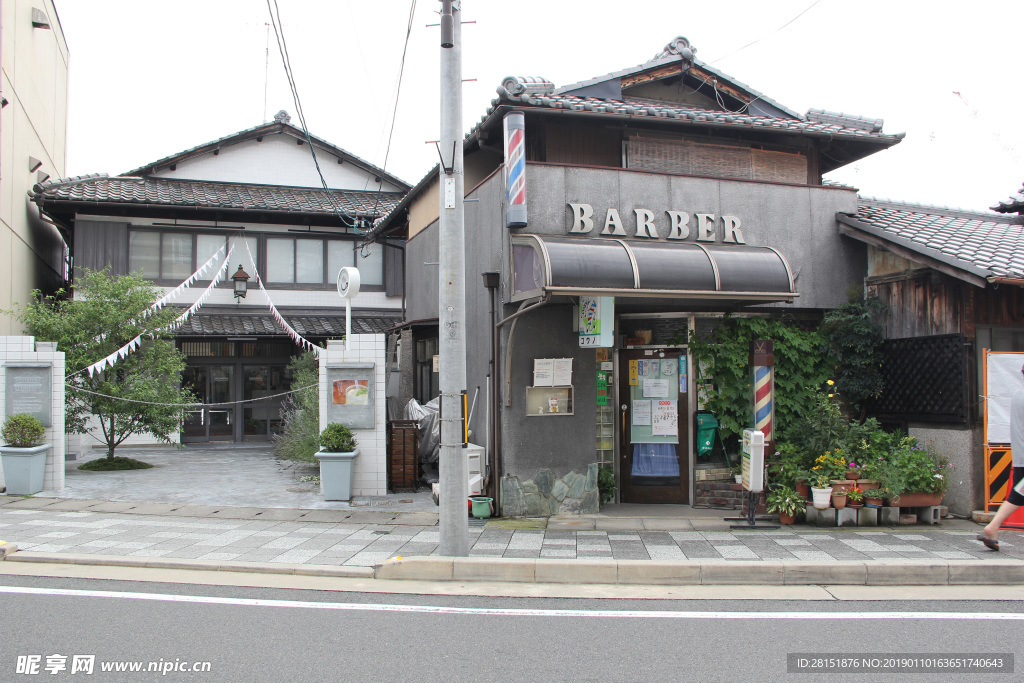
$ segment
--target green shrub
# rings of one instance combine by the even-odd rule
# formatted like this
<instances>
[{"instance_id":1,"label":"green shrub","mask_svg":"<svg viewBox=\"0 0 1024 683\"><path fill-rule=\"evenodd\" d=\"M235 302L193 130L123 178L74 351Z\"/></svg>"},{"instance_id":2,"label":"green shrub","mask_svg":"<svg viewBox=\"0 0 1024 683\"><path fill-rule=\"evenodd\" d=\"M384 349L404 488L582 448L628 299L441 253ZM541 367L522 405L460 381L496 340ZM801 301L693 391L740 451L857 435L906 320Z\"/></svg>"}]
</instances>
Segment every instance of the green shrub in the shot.
<instances>
[{"instance_id":1,"label":"green shrub","mask_svg":"<svg viewBox=\"0 0 1024 683\"><path fill-rule=\"evenodd\" d=\"M45 431L43 426L37 418L30 414L20 413L8 417L0 430L0 437L7 445L19 448L27 448L40 445L43 441Z\"/></svg>"},{"instance_id":2,"label":"green shrub","mask_svg":"<svg viewBox=\"0 0 1024 683\"><path fill-rule=\"evenodd\" d=\"M287 398L281 411L282 423L281 432L273 437L275 454L281 458L313 463L317 462L314 454L319 450L319 364L314 352L308 352L292 359L288 366L292 376L292 386L297 388L293 394Z\"/></svg>"},{"instance_id":3,"label":"green shrub","mask_svg":"<svg viewBox=\"0 0 1024 683\"><path fill-rule=\"evenodd\" d=\"M598 473L598 486L601 504L607 503L613 500L615 495L616 485L614 473L612 467L606 466L600 466Z\"/></svg>"},{"instance_id":4,"label":"green shrub","mask_svg":"<svg viewBox=\"0 0 1024 683\"><path fill-rule=\"evenodd\" d=\"M779 486L771 490L768 495L766 501L766 511L772 513L782 513L791 516L796 516L797 513L804 510L806 506L806 501L793 489L787 486Z\"/></svg>"},{"instance_id":5,"label":"green shrub","mask_svg":"<svg viewBox=\"0 0 1024 683\"><path fill-rule=\"evenodd\" d=\"M338 423L331 423L320 434L319 441L322 451L334 453L351 452L355 450L357 442L350 429L345 425Z\"/></svg>"}]
</instances>

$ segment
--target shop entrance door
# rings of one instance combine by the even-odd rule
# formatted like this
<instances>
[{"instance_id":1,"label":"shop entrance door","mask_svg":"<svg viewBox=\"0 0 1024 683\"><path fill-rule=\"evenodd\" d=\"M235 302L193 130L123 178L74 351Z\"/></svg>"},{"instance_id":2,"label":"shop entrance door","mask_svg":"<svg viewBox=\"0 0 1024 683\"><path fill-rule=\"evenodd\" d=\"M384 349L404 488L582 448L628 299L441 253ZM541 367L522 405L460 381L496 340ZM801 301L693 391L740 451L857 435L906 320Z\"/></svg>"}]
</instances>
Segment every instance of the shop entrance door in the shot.
<instances>
[{"instance_id":1,"label":"shop entrance door","mask_svg":"<svg viewBox=\"0 0 1024 683\"><path fill-rule=\"evenodd\" d=\"M235 439L234 426L237 422L235 414L237 407L235 403L234 365L196 365L186 367L182 380L184 385L190 388L201 403L208 406L189 413L182 430L182 442L221 441L231 441Z\"/></svg>"},{"instance_id":2,"label":"shop entrance door","mask_svg":"<svg viewBox=\"0 0 1024 683\"><path fill-rule=\"evenodd\" d=\"M639 349L619 352L620 406L622 443L620 477L621 500L625 503L652 503L689 504L689 420L685 378L685 351L678 349Z\"/></svg>"}]
</instances>

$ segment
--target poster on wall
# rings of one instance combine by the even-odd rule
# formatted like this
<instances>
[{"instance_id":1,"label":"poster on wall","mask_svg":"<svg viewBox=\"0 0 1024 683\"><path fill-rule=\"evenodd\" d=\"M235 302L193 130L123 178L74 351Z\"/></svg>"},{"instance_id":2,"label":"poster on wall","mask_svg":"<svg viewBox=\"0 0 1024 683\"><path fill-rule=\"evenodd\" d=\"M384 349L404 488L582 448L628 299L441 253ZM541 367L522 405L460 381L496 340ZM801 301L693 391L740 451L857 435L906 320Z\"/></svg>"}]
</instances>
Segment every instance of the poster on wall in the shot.
<instances>
[{"instance_id":1,"label":"poster on wall","mask_svg":"<svg viewBox=\"0 0 1024 683\"><path fill-rule=\"evenodd\" d=\"M602 406L608 404L608 376L606 372L602 371L598 371L596 374L596 405Z\"/></svg>"},{"instance_id":2,"label":"poster on wall","mask_svg":"<svg viewBox=\"0 0 1024 683\"><path fill-rule=\"evenodd\" d=\"M352 428L366 429L375 427L374 364L346 364L337 366L327 366L328 384L328 401L327 416L329 422L337 422Z\"/></svg>"},{"instance_id":3,"label":"poster on wall","mask_svg":"<svg viewBox=\"0 0 1024 683\"><path fill-rule=\"evenodd\" d=\"M649 400L633 400L632 405L632 425L636 426L647 425L652 425L652 402Z\"/></svg>"},{"instance_id":4,"label":"poster on wall","mask_svg":"<svg viewBox=\"0 0 1024 683\"><path fill-rule=\"evenodd\" d=\"M669 395L669 379L661 379L645 378L643 382L643 394L644 398L667 398Z\"/></svg>"},{"instance_id":5,"label":"poster on wall","mask_svg":"<svg viewBox=\"0 0 1024 683\"><path fill-rule=\"evenodd\" d=\"M553 386L567 386L572 385L572 376L573 358L557 358L553 360Z\"/></svg>"},{"instance_id":6,"label":"poster on wall","mask_svg":"<svg viewBox=\"0 0 1024 683\"><path fill-rule=\"evenodd\" d=\"M534 359L533 382L533 386L554 386L553 377L553 359Z\"/></svg>"},{"instance_id":7,"label":"poster on wall","mask_svg":"<svg viewBox=\"0 0 1024 683\"><path fill-rule=\"evenodd\" d=\"M651 401L652 405L651 422L653 435L658 436L678 436L678 425L676 404L676 400L656 400Z\"/></svg>"}]
</instances>

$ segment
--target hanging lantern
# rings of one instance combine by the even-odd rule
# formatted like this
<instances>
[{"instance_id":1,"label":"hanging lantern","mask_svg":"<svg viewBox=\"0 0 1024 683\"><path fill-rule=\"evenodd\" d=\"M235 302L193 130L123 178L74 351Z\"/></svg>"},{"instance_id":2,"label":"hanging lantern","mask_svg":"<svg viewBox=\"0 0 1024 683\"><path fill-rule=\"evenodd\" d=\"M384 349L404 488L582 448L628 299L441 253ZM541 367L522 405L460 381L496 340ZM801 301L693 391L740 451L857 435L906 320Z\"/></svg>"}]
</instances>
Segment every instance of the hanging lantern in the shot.
<instances>
[{"instance_id":1,"label":"hanging lantern","mask_svg":"<svg viewBox=\"0 0 1024 683\"><path fill-rule=\"evenodd\" d=\"M251 277L243 270L241 263L238 269L232 277L234 284L234 294L236 301L240 298L246 298L247 282Z\"/></svg>"}]
</instances>

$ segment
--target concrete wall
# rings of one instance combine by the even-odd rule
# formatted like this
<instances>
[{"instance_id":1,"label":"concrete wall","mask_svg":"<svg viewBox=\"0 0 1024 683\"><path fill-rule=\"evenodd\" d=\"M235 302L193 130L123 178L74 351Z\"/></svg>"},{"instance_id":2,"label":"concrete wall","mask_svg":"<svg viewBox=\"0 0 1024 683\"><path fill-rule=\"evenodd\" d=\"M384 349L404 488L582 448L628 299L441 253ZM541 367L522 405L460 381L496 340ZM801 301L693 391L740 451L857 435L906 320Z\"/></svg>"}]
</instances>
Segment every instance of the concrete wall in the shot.
<instances>
[{"instance_id":1,"label":"concrete wall","mask_svg":"<svg viewBox=\"0 0 1024 683\"><path fill-rule=\"evenodd\" d=\"M910 424L908 429L910 436L914 436L923 445L931 451L944 455L952 466L949 476L949 487L944 497L943 502L952 514L969 518L973 510L984 508L984 452L981 446L980 429L972 430L959 427L937 427L933 425L916 425Z\"/></svg>"},{"instance_id":2,"label":"concrete wall","mask_svg":"<svg viewBox=\"0 0 1024 683\"><path fill-rule=\"evenodd\" d=\"M51 364L51 426L46 427L44 440L52 446L47 455L44 479L44 491L64 489L65 481L65 397L64 390L65 368L65 355L63 351L58 351L54 342L36 342L32 336L0 336L0 423L6 417L6 372L8 364L29 363ZM0 488L5 485L2 471L0 467Z\"/></svg>"},{"instance_id":3,"label":"concrete wall","mask_svg":"<svg viewBox=\"0 0 1024 683\"><path fill-rule=\"evenodd\" d=\"M52 291L58 287L62 276L63 242L56 228L40 220L38 210L27 198L27 193L43 173L55 179L65 175L68 68L68 51L52 0L5 0L2 4L2 93L9 103L0 110L0 309L12 309L15 303L25 304L34 288ZM18 334L23 327L10 315L0 314L0 335ZM32 7L42 10L49 18L50 30L32 26ZM42 162L38 169L30 170L30 156Z\"/></svg>"},{"instance_id":4,"label":"concrete wall","mask_svg":"<svg viewBox=\"0 0 1024 683\"><path fill-rule=\"evenodd\" d=\"M373 429L352 429L360 453L353 462L352 496L385 496L387 485L386 458L386 387L385 334L365 335L353 334L347 350L344 341L328 341L326 351L320 356L320 426L322 431L328 424L328 402L331 397L328 384L327 369L330 364L348 362L374 362L374 390L376 423Z\"/></svg>"}]
</instances>

